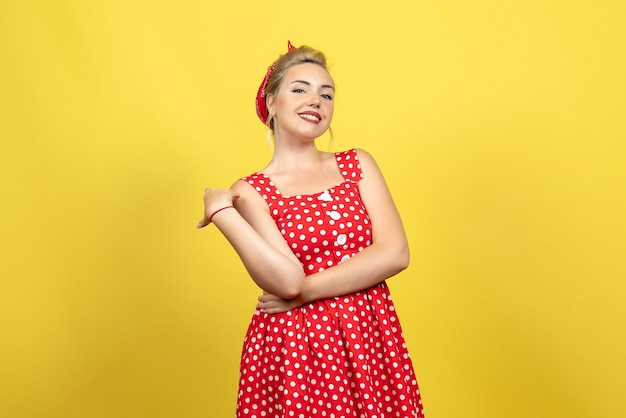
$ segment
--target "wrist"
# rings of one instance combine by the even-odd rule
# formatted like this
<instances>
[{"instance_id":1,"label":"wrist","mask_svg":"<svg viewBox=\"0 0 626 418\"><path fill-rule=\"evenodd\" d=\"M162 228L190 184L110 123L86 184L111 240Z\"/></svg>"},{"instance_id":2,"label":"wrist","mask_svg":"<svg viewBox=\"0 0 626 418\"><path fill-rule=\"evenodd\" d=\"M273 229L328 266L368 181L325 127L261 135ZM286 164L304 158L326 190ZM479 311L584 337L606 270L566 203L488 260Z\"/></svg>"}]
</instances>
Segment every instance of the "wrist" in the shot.
<instances>
[{"instance_id":1,"label":"wrist","mask_svg":"<svg viewBox=\"0 0 626 418\"><path fill-rule=\"evenodd\" d=\"M309 282L308 277L305 277L302 290L298 296L297 297L297 298L301 304L302 305L312 302L314 300L309 298L310 293L309 290Z\"/></svg>"},{"instance_id":2,"label":"wrist","mask_svg":"<svg viewBox=\"0 0 626 418\"><path fill-rule=\"evenodd\" d=\"M235 207L232 205L227 205L217 209L212 212L211 213L208 218L209 222L211 222L212 221L214 216L215 216L222 211L227 210Z\"/></svg>"}]
</instances>

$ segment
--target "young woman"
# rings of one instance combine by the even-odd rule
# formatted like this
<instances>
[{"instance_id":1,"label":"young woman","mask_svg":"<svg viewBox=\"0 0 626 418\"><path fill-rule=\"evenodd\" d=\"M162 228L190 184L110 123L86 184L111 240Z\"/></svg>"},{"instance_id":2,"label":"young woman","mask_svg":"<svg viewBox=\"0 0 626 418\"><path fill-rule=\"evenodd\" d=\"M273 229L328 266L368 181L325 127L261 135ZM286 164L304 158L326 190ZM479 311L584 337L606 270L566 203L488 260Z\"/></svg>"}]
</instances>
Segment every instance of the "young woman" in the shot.
<instances>
[{"instance_id":1,"label":"young woman","mask_svg":"<svg viewBox=\"0 0 626 418\"><path fill-rule=\"evenodd\" d=\"M333 116L335 88L322 53L306 46L294 48L289 43L289 50L270 67L257 94L257 113L274 135L274 156L265 168L239 180L229 189L206 188L204 196L205 212L199 228L213 222L236 250L252 278L263 291L245 337L241 363L237 413L239 418L312 417L423 417L420 393L398 319L385 281L407 267L409 260L408 244L399 215L379 168L367 152L355 149L336 153L323 152L316 149L315 140L328 130Z\"/></svg>"}]
</instances>

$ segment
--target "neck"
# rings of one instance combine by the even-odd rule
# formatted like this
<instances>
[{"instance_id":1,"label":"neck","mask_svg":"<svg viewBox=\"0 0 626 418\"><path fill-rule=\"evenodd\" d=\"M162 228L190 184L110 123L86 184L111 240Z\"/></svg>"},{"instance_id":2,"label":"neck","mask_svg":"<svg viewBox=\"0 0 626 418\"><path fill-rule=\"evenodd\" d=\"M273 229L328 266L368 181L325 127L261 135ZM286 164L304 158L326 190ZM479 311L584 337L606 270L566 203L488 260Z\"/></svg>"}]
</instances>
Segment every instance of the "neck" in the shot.
<instances>
[{"instance_id":1,"label":"neck","mask_svg":"<svg viewBox=\"0 0 626 418\"><path fill-rule=\"evenodd\" d=\"M319 163L323 158L324 153L319 151L316 146L314 140L296 139L288 140L290 139L277 134L275 136L273 157L268 167L280 172L295 169L304 168Z\"/></svg>"}]
</instances>

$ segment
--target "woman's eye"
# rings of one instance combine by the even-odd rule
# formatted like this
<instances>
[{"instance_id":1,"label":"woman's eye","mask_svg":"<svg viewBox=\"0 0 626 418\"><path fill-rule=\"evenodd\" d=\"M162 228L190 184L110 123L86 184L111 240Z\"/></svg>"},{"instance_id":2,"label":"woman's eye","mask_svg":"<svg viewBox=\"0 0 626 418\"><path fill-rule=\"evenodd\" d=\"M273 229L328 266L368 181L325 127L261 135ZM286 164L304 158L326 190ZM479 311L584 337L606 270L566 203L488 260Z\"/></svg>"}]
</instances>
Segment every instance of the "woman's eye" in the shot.
<instances>
[{"instance_id":1,"label":"woman's eye","mask_svg":"<svg viewBox=\"0 0 626 418\"><path fill-rule=\"evenodd\" d=\"M291 91L294 93L303 93L304 91L304 90L300 88L296 88Z\"/></svg>"},{"instance_id":2,"label":"woman's eye","mask_svg":"<svg viewBox=\"0 0 626 418\"><path fill-rule=\"evenodd\" d=\"M331 100L333 99L332 95L328 94L322 94L322 97L327 100Z\"/></svg>"}]
</instances>

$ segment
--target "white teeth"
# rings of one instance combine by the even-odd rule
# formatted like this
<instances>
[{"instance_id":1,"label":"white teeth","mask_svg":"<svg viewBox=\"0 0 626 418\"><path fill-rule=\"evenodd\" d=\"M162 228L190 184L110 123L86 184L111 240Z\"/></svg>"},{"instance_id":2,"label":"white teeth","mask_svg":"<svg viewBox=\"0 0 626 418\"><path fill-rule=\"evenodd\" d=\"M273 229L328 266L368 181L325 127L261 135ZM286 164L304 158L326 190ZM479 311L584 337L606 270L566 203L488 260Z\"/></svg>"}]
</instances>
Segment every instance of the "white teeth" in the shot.
<instances>
[{"instance_id":1,"label":"white teeth","mask_svg":"<svg viewBox=\"0 0 626 418\"><path fill-rule=\"evenodd\" d=\"M300 114L299 116L302 118L313 121L320 121L320 118L317 117L313 115L309 114Z\"/></svg>"}]
</instances>

